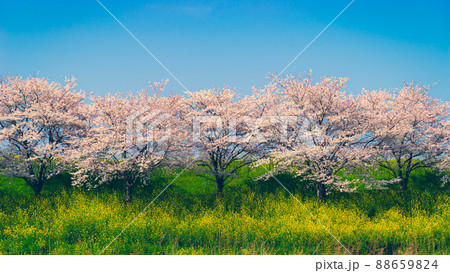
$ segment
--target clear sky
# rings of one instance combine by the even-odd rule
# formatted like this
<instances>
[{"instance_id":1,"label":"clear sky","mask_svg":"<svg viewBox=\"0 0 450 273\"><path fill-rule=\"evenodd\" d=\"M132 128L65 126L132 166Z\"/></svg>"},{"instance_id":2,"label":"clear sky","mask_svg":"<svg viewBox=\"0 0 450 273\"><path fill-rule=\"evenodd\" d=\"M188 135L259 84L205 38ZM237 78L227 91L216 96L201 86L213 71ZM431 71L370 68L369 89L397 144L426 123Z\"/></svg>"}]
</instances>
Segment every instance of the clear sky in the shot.
<instances>
[{"instance_id":1,"label":"clear sky","mask_svg":"<svg viewBox=\"0 0 450 273\"><path fill-rule=\"evenodd\" d=\"M195 90L224 85L235 87L240 94L249 94L252 85L261 86L268 83L265 75L270 72L280 72L351 0L322 1L124 1L100 0L188 89ZM16 1L0 0L0 74L29 76L35 73L59 81L65 76L76 76L80 88L99 94L110 92L139 90L148 86L148 82L170 78L169 91L182 92L183 88L94 0L68 1L45 0L39 1L24 0ZM358 94L362 88L371 89L400 87L404 81L431 84L437 82L430 95L450 101L450 1L379 1L357 0L284 72L291 75L313 69L313 78L318 79L323 76L349 76L348 90Z\"/></svg>"}]
</instances>

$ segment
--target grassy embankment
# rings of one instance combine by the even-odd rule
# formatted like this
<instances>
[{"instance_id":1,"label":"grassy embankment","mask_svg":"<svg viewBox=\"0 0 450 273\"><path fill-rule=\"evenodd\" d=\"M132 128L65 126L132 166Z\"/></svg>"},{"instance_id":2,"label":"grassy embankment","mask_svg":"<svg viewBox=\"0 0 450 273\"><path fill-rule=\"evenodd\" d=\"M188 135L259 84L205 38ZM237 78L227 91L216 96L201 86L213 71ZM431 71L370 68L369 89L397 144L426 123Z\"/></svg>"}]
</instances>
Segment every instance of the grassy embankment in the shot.
<instances>
[{"instance_id":1,"label":"grassy embankment","mask_svg":"<svg viewBox=\"0 0 450 273\"><path fill-rule=\"evenodd\" d=\"M239 173L245 178L235 179L218 201L214 197L214 186L188 172L180 177L106 250L104 254L346 254L345 250L307 212L274 181L253 181L251 177L256 174L246 168ZM23 181L0 178L0 254L99 254L160 191L169 182L170 176L158 176L152 188L143 188L138 191L131 205L124 205L120 187L110 186L89 191L71 186L67 175L56 177L45 186L41 197L36 198ZM450 190L448 186L441 188L436 176L427 170L411 177L410 191L404 194L399 193L396 187L382 191L361 191L357 193L331 193L326 204L317 204L313 189L305 182L297 181L286 175L278 177L311 212L354 254L450 254Z\"/></svg>"}]
</instances>

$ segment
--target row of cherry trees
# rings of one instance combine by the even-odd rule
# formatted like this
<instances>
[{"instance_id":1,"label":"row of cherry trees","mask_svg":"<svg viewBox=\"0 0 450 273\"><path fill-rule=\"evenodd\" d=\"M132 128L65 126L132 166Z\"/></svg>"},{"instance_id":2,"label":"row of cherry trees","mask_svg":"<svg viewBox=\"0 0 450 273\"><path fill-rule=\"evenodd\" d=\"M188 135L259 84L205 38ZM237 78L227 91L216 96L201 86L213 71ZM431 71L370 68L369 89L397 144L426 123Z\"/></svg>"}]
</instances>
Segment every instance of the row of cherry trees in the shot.
<instances>
[{"instance_id":1,"label":"row of cherry trees","mask_svg":"<svg viewBox=\"0 0 450 273\"><path fill-rule=\"evenodd\" d=\"M448 164L450 132L449 112L450 104L430 97L427 93L429 86L407 84L396 90L364 91L356 96L344 92L346 78L325 77L315 84L309 76L270 76L271 83L260 89L254 88L252 94L241 98L230 88L218 88L167 96L162 95L167 82L151 83L151 88L135 93L98 96L75 90L75 79L66 80L65 85L39 78L5 77L0 83L0 171L6 176L23 178L38 196L46 180L53 175L71 171L74 185L92 187L113 182L123 183L125 190L125 201L131 201L133 190L138 186L150 183L154 170L161 168L172 170L186 168L196 170L198 175L215 182L219 196L239 169L247 165L267 169L263 179L281 172L289 172L304 179L314 181L319 201L325 200L328 189L351 190L355 181L376 189L386 183L399 183L401 189L406 191L410 174L419 168L430 167L436 168L444 174ZM374 167L384 168L392 173L393 179L376 181L367 170ZM346 181L342 173L358 172L360 180Z\"/></svg>"}]
</instances>

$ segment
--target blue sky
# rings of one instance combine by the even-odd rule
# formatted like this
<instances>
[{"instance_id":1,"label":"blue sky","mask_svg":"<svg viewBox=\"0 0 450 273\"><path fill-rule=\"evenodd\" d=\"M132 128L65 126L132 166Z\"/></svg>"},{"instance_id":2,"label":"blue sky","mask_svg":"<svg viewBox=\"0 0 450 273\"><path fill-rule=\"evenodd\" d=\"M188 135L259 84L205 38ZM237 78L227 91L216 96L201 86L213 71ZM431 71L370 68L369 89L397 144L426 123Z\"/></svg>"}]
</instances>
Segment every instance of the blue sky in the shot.
<instances>
[{"instance_id":1,"label":"blue sky","mask_svg":"<svg viewBox=\"0 0 450 273\"><path fill-rule=\"evenodd\" d=\"M225 85L235 88L241 94L249 94L252 85L261 86L269 82L266 78L267 73L279 72L347 5L350 1L123 1L100 0L190 91ZM169 91L182 93L183 89L95 0L73 1L12 1L0 0L0 74L21 75L26 76L35 74L59 81L65 76L76 76L80 88L97 94L138 90L148 86L148 82L170 78ZM325 76L349 76L348 90L358 94L362 88L371 89L400 87L402 82L437 83L430 92L433 96L450 101L450 1L372 1L356 0L284 73L295 74L312 70L315 79Z\"/></svg>"}]
</instances>

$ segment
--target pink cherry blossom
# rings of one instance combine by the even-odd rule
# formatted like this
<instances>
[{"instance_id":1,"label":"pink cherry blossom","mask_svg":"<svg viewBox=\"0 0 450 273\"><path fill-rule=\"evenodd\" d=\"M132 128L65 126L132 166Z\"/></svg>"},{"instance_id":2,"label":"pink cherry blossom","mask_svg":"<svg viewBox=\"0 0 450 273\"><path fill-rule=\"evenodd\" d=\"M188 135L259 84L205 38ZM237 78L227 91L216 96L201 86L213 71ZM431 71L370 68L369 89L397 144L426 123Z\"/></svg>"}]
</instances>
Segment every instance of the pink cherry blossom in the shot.
<instances>
[{"instance_id":1,"label":"pink cherry blossom","mask_svg":"<svg viewBox=\"0 0 450 273\"><path fill-rule=\"evenodd\" d=\"M84 120L79 111L86 96L83 91L74 91L75 85L75 79L66 79L65 86L55 82L50 82L44 78L36 78L32 77L24 79L20 77L7 77L0 85L0 144L2 148L0 157L2 166L1 172L8 176L23 178L38 196L46 180L52 176L68 170L71 166L71 160L67 153L73 143L77 141L83 132Z\"/></svg>"}]
</instances>

